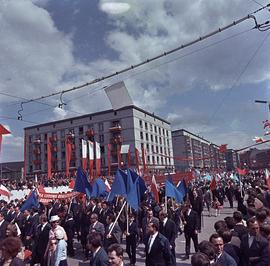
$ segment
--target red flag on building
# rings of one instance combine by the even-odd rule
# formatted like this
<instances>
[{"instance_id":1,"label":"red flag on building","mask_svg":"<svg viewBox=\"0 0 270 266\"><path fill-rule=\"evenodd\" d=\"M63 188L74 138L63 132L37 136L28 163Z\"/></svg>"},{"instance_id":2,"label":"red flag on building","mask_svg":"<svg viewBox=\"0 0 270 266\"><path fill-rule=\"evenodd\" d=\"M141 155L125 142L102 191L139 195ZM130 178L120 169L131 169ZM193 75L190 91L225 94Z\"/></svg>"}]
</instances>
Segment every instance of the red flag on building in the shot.
<instances>
[{"instance_id":1,"label":"red flag on building","mask_svg":"<svg viewBox=\"0 0 270 266\"><path fill-rule=\"evenodd\" d=\"M0 125L0 154L1 152L2 140L2 136L7 134L11 134L12 133L1 124Z\"/></svg>"},{"instance_id":2,"label":"red flag on building","mask_svg":"<svg viewBox=\"0 0 270 266\"><path fill-rule=\"evenodd\" d=\"M147 170L147 165L145 155L145 151L143 147L142 150L142 154L143 166L144 174Z\"/></svg>"},{"instance_id":3,"label":"red flag on building","mask_svg":"<svg viewBox=\"0 0 270 266\"><path fill-rule=\"evenodd\" d=\"M139 173L140 158L139 160L139 152L137 148L135 148L135 158L136 168Z\"/></svg>"},{"instance_id":4,"label":"red flag on building","mask_svg":"<svg viewBox=\"0 0 270 266\"><path fill-rule=\"evenodd\" d=\"M265 169L265 173L266 183L268 187L268 190L270 190L270 174L268 170L269 169Z\"/></svg>"},{"instance_id":5,"label":"red flag on building","mask_svg":"<svg viewBox=\"0 0 270 266\"><path fill-rule=\"evenodd\" d=\"M47 175L48 179L51 179L52 175L51 168L52 157L51 156L52 146L50 137L48 137L47 140Z\"/></svg>"},{"instance_id":6,"label":"red flag on building","mask_svg":"<svg viewBox=\"0 0 270 266\"><path fill-rule=\"evenodd\" d=\"M66 143L65 142L66 146L65 144L66 148L66 177L70 176L69 175L69 172L70 164L72 153L72 140L70 136L67 136L65 141Z\"/></svg>"},{"instance_id":7,"label":"red flag on building","mask_svg":"<svg viewBox=\"0 0 270 266\"><path fill-rule=\"evenodd\" d=\"M210 189L211 191L216 190L216 186L217 186L215 177L213 174L212 179L210 185Z\"/></svg>"},{"instance_id":8,"label":"red flag on building","mask_svg":"<svg viewBox=\"0 0 270 266\"><path fill-rule=\"evenodd\" d=\"M107 156L108 170L108 176L111 176L111 144L107 144Z\"/></svg>"},{"instance_id":9,"label":"red flag on building","mask_svg":"<svg viewBox=\"0 0 270 266\"><path fill-rule=\"evenodd\" d=\"M225 153L227 150L227 145L229 144L223 144L219 146L219 150L221 153Z\"/></svg>"},{"instance_id":10,"label":"red flag on building","mask_svg":"<svg viewBox=\"0 0 270 266\"><path fill-rule=\"evenodd\" d=\"M96 159L96 175L98 178L101 174L101 154L100 147L100 143L96 142L95 143Z\"/></svg>"},{"instance_id":11,"label":"red flag on building","mask_svg":"<svg viewBox=\"0 0 270 266\"><path fill-rule=\"evenodd\" d=\"M266 128L270 128L270 122L267 118L267 120L262 121L264 128L265 129Z\"/></svg>"},{"instance_id":12,"label":"red flag on building","mask_svg":"<svg viewBox=\"0 0 270 266\"><path fill-rule=\"evenodd\" d=\"M87 168L87 141L83 139L81 140L82 142L82 167L85 172Z\"/></svg>"},{"instance_id":13,"label":"red flag on building","mask_svg":"<svg viewBox=\"0 0 270 266\"><path fill-rule=\"evenodd\" d=\"M157 185L156 180L153 174L151 182L151 191L153 194L154 198L156 202L156 203L160 203L159 202L158 188Z\"/></svg>"},{"instance_id":14,"label":"red flag on building","mask_svg":"<svg viewBox=\"0 0 270 266\"><path fill-rule=\"evenodd\" d=\"M94 161L94 146L93 142L89 141L88 140L89 156L89 169L90 177L93 177L93 173Z\"/></svg>"}]
</instances>

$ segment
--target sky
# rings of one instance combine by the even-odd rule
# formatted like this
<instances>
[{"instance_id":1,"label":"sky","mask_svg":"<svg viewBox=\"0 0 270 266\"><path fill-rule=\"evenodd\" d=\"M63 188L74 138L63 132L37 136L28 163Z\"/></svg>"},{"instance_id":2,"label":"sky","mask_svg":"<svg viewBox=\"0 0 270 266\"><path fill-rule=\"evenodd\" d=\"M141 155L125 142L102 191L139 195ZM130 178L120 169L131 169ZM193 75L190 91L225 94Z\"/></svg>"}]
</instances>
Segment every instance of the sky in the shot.
<instances>
[{"instance_id":1,"label":"sky","mask_svg":"<svg viewBox=\"0 0 270 266\"><path fill-rule=\"evenodd\" d=\"M4 136L0 162L23 160L23 129L29 126L112 108L103 88L123 80L135 105L154 113L170 122L173 130L183 128L218 145L227 144L229 148L238 149L254 143L253 137L265 135L262 122L270 117L267 104L256 104L254 100L263 100L270 101L270 30L263 32L254 29L254 20L250 19L205 40L195 44L141 67L76 91L63 94L63 100L66 104L63 109L57 107L60 102L59 95L23 105L22 121L17 120L21 102L74 87L115 72L180 46L227 25L268 4L267 0L216 0L212 1L158 0L132 0L128 1L94 0L63 0L59 1L47 0L0 0L0 123L6 126L13 134ZM256 19L259 24L269 20L269 8L256 13Z\"/></svg>"}]
</instances>

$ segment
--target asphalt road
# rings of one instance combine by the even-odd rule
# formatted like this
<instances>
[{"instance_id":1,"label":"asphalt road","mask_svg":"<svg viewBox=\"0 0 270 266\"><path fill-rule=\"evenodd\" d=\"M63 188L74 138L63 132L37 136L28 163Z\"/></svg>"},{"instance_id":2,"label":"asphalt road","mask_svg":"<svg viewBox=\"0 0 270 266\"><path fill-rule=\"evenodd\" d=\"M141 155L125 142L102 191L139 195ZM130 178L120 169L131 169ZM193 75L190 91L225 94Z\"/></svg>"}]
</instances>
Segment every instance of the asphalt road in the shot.
<instances>
[{"instance_id":1,"label":"asphalt road","mask_svg":"<svg viewBox=\"0 0 270 266\"><path fill-rule=\"evenodd\" d=\"M199 235L199 242L203 240L208 240L210 235L214 232L214 224L216 221L224 219L227 216L232 216L232 214L235 209L230 209L227 202L225 202L225 207L220 212L220 216L216 217L213 214L210 218L207 211L204 211L203 220L203 225L201 233ZM177 265L181 266L190 265L190 260L183 260L185 253L185 239L183 234L176 239L176 253ZM89 265L89 261L83 261L84 256L79 243L75 243L76 252L76 256L72 258L68 258L68 266L78 266ZM136 265L140 266L141 265L145 265L144 250L144 246L140 243L137 250L137 261ZM127 255L125 252L124 256L125 260L125 265L129 265L129 260ZM191 254L195 253L193 243L191 240ZM125 246L123 243L123 247L125 250ZM214 209L212 212L214 213Z\"/></svg>"}]
</instances>

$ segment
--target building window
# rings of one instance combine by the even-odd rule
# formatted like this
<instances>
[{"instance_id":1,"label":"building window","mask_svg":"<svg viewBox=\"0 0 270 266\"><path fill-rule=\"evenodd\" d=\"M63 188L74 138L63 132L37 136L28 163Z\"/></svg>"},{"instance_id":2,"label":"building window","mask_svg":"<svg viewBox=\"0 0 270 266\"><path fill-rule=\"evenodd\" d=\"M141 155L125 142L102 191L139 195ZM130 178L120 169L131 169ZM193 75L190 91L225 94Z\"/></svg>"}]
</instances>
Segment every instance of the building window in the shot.
<instances>
[{"instance_id":1,"label":"building window","mask_svg":"<svg viewBox=\"0 0 270 266\"><path fill-rule=\"evenodd\" d=\"M55 126L57 125L53 124L53 128L57 127Z\"/></svg>"},{"instance_id":2,"label":"building window","mask_svg":"<svg viewBox=\"0 0 270 266\"><path fill-rule=\"evenodd\" d=\"M154 145L150 146L152 147L152 152L155 152Z\"/></svg>"},{"instance_id":3,"label":"building window","mask_svg":"<svg viewBox=\"0 0 270 266\"><path fill-rule=\"evenodd\" d=\"M163 127L163 136L165 136L165 129Z\"/></svg>"},{"instance_id":4,"label":"building window","mask_svg":"<svg viewBox=\"0 0 270 266\"><path fill-rule=\"evenodd\" d=\"M145 149L144 148L144 144L142 142L141 144L141 150Z\"/></svg>"},{"instance_id":5,"label":"building window","mask_svg":"<svg viewBox=\"0 0 270 266\"><path fill-rule=\"evenodd\" d=\"M115 117L117 115L117 111L115 111L114 113Z\"/></svg>"},{"instance_id":6,"label":"building window","mask_svg":"<svg viewBox=\"0 0 270 266\"><path fill-rule=\"evenodd\" d=\"M162 139L163 138L159 137L160 144L162 144Z\"/></svg>"},{"instance_id":7,"label":"building window","mask_svg":"<svg viewBox=\"0 0 270 266\"><path fill-rule=\"evenodd\" d=\"M140 139L143 140L143 132L140 132Z\"/></svg>"},{"instance_id":8,"label":"building window","mask_svg":"<svg viewBox=\"0 0 270 266\"><path fill-rule=\"evenodd\" d=\"M60 135L61 133L61 138L65 138L65 130L61 130Z\"/></svg>"},{"instance_id":9,"label":"building window","mask_svg":"<svg viewBox=\"0 0 270 266\"><path fill-rule=\"evenodd\" d=\"M79 135L83 135L83 127L79 127Z\"/></svg>"},{"instance_id":10,"label":"building window","mask_svg":"<svg viewBox=\"0 0 270 266\"><path fill-rule=\"evenodd\" d=\"M155 136L155 142L158 143L158 138L159 137Z\"/></svg>"},{"instance_id":11,"label":"building window","mask_svg":"<svg viewBox=\"0 0 270 266\"><path fill-rule=\"evenodd\" d=\"M104 146L100 146L100 151L103 155L105 151L105 150Z\"/></svg>"},{"instance_id":12,"label":"building window","mask_svg":"<svg viewBox=\"0 0 270 266\"><path fill-rule=\"evenodd\" d=\"M70 124L73 124L73 120L70 120Z\"/></svg>"},{"instance_id":13,"label":"building window","mask_svg":"<svg viewBox=\"0 0 270 266\"><path fill-rule=\"evenodd\" d=\"M150 137L152 143L153 141L153 135L151 133Z\"/></svg>"},{"instance_id":14,"label":"building window","mask_svg":"<svg viewBox=\"0 0 270 266\"><path fill-rule=\"evenodd\" d=\"M160 148L160 152L162 155L163 151L163 148L161 146Z\"/></svg>"},{"instance_id":15,"label":"building window","mask_svg":"<svg viewBox=\"0 0 270 266\"><path fill-rule=\"evenodd\" d=\"M154 126L154 132L157 133L157 126Z\"/></svg>"},{"instance_id":16,"label":"building window","mask_svg":"<svg viewBox=\"0 0 270 266\"><path fill-rule=\"evenodd\" d=\"M150 156L147 156L147 163L150 163Z\"/></svg>"},{"instance_id":17,"label":"building window","mask_svg":"<svg viewBox=\"0 0 270 266\"><path fill-rule=\"evenodd\" d=\"M139 124L140 128L143 128L143 125L142 120L139 120Z\"/></svg>"},{"instance_id":18,"label":"building window","mask_svg":"<svg viewBox=\"0 0 270 266\"><path fill-rule=\"evenodd\" d=\"M146 133L146 141L148 141L149 140L148 135L148 133Z\"/></svg>"},{"instance_id":19,"label":"building window","mask_svg":"<svg viewBox=\"0 0 270 266\"><path fill-rule=\"evenodd\" d=\"M159 135L161 135L161 128L159 126Z\"/></svg>"},{"instance_id":20,"label":"building window","mask_svg":"<svg viewBox=\"0 0 270 266\"><path fill-rule=\"evenodd\" d=\"M103 131L104 130L103 123L99 123L98 125L99 127L99 131Z\"/></svg>"},{"instance_id":21,"label":"building window","mask_svg":"<svg viewBox=\"0 0 270 266\"><path fill-rule=\"evenodd\" d=\"M146 149L148 153L149 151L149 144L146 144Z\"/></svg>"},{"instance_id":22,"label":"building window","mask_svg":"<svg viewBox=\"0 0 270 266\"><path fill-rule=\"evenodd\" d=\"M155 164L155 158L156 157L152 156L152 163Z\"/></svg>"},{"instance_id":23,"label":"building window","mask_svg":"<svg viewBox=\"0 0 270 266\"><path fill-rule=\"evenodd\" d=\"M145 129L148 130L148 125L146 121L145 124Z\"/></svg>"},{"instance_id":24,"label":"building window","mask_svg":"<svg viewBox=\"0 0 270 266\"><path fill-rule=\"evenodd\" d=\"M92 120L92 116L91 117L90 115L89 120Z\"/></svg>"},{"instance_id":25,"label":"building window","mask_svg":"<svg viewBox=\"0 0 270 266\"><path fill-rule=\"evenodd\" d=\"M151 133L153 130L153 126L154 125L150 124L150 129Z\"/></svg>"},{"instance_id":26,"label":"building window","mask_svg":"<svg viewBox=\"0 0 270 266\"><path fill-rule=\"evenodd\" d=\"M100 143L104 142L104 135L102 134L100 135L99 136L99 141Z\"/></svg>"}]
</instances>

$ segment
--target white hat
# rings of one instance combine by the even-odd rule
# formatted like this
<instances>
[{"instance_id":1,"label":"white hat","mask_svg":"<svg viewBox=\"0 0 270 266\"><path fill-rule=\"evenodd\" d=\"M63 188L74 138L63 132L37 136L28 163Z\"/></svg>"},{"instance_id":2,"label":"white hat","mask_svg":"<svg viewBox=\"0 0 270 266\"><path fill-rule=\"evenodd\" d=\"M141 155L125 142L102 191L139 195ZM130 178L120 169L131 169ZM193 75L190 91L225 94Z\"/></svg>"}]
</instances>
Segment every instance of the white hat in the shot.
<instances>
[{"instance_id":1,"label":"white hat","mask_svg":"<svg viewBox=\"0 0 270 266\"><path fill-rule=\"evenodd\" d=\"M59 219L61 218L57 215L53 215L50 220L50 222L53 222L61 220Z\"/></svg>"}]
</instances>

